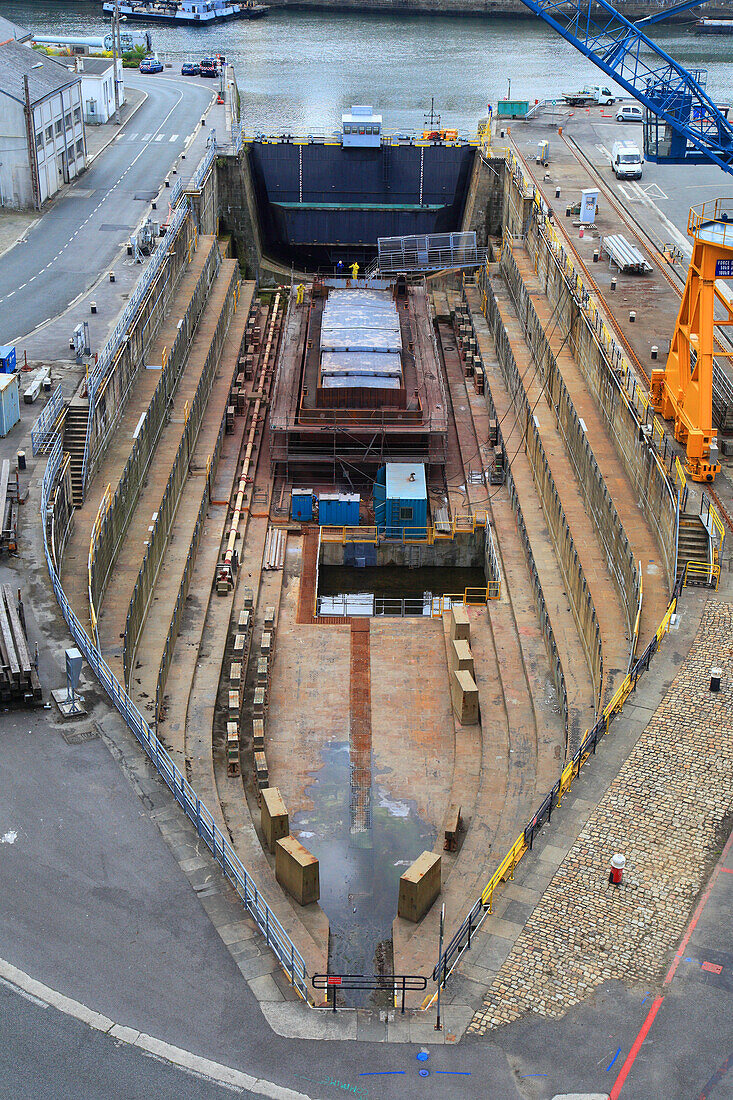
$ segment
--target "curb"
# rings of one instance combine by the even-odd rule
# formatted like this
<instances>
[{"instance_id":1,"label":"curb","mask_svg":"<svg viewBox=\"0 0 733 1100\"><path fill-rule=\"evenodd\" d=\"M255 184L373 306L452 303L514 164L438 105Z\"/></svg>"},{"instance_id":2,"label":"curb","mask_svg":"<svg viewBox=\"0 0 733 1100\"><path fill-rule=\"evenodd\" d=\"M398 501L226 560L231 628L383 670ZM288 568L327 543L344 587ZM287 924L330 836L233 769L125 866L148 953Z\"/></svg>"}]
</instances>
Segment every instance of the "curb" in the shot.
<instances>
[{"instance_id":1,"label":"curb","mask_svg":"<svg viewBox=\"0 0 733 1100\"><path fill-rule=\"evenodd\" d=\"M86 164L86 170L88 170L92 163L98 158L101 153L105 151L112 142L114 142L130 121L146 101L149 96L148 92L142 91L143 97L130 113L128 116L108 139L102 147L90 157L88 157Z\"/></svg>"}]
</instances>

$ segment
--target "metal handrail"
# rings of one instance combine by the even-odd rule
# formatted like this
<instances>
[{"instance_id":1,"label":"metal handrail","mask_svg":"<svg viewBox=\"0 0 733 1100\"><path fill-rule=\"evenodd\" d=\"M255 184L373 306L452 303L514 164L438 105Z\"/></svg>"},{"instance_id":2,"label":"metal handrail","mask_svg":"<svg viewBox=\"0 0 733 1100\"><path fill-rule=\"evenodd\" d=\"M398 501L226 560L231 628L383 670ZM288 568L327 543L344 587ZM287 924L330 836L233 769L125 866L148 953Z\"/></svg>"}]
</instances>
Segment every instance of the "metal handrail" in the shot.
<instances>
[{"instance_id":1,"label":"metal handrail","mask_svg":"<svg viewBox=\"0 0 733 1100\"><path fill-rule=\"evenodd\" d=\"M110 669L77 618L69 603L60 581L54 560L53 547L49 545L49 513L53 486L63 458L62 440L59 436L50 453L41 485L41 510L45 559L55 596L74 639L102 686L181 807L237 892L247 911L260 929L295 989L304 1000L308 1000L308 977L304 960L228 841L217 826L211 813L173 762L166 750Z\"/></svg>"},{"instance_id":2,"label":"metal handrail","mask_svg":"<svg viewBox=\"0 0 733 1100\"><path fill-rule=\"evenodd\" d=\"M52 394L49 400L32 427L31 434L32 452L34 456L45 452L52 444L55 436L58 420L63 408L63 397L62 388L59 384Z\"/></svg>"}]
</instances>

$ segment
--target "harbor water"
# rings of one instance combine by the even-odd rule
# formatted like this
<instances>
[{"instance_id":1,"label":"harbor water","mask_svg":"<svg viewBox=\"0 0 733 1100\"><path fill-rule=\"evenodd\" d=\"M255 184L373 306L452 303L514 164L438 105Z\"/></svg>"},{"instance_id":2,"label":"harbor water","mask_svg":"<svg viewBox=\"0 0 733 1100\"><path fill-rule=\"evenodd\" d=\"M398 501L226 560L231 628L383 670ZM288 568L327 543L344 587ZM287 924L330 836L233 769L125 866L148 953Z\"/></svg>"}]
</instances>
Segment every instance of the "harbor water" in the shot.
<instances>
[{"instance_id":1,"label":"harbor water","mask_svg":"<svg viewBox=\"0 0 733 1100\"><path fill-rule=\"evenodd\" d=\"M598 80L598 69L537 19L495 19L470 16L416 16L342 12L273 10L259 21L234 21L210 28L151 26L154 45L162 59L172 62L179 72L181 61L219 51L235 64L246 126L249 132L330 133L339 126L341 112L357 102L373 103L383 115L385 131L421 131L432 95L443 125L475 133L477 120L486 115L487 104L507 95L511 80L511 98L545 99ZM653 39L686 67L708 69L708 90L715 100L729 102L733 99L733 54L729 37L696 37L689 26L650 27ZM37 33L96 34L109 30L109 21L96 3L14 2L9 16Z\"/></svg>"}]
</instances>

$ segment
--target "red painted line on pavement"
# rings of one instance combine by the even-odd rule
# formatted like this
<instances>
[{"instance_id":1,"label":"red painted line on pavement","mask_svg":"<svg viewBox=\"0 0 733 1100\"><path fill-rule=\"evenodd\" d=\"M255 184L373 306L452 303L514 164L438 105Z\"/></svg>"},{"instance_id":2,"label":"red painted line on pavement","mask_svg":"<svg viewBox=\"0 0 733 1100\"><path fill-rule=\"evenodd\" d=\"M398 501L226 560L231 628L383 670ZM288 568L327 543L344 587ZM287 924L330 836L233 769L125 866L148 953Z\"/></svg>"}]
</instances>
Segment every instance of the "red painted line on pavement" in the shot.
<instances>
[{"instance_id":1,"label":"red painted line on pavement","mask_svg":"<svg viewBox=\"0 0 733 1100\"><path fill-rule=\"evenodd\" d=\"M729 850L733 847L733 832L723 850L720 858L700 899L681 941L672 963L663 982L665 986L671 982L676 972L688 942L698 922L719 874L722 870L733 873L720 865L726 861ZM617 1100L622 1088L650 1028L664 1000L664 996L660 995L655 998L652 1006L610 1091L609 1100Z\"/></svg>"},{"instance_id":2,"label":"red painted line on pavement","mask_svg":"<svg viewBox=\"0 0 733 1100\"><path fill-rule=\"evenodd\" d=\"M688 942L697 924L720 872L722 864L726 861L729 850L733 847L733 834L732 832L722 852L719 860L702 895L680 944L674 959L664 980L664 985L668 985L674 977Z\"/></svg>"},{"instance_id":3,"label":"red painted line on pavement","mask_svg":"<svg viewBox=\"0 0 733 1100\"><path fill-rule=\"evenodd\" d=\"M728 873L733 874L733 869L727 868L720 868L721 873Z\"/></svg>"},{"instance_id":4,"label":"red painted line on pavement","mask_svg":"<svg viewBox=\"0 0 733 1100\"><path fill-rule=\"evenodd\" d=\"M643 1043L657 1013L662 1005L664 997L660 995L655 998L651 1008L613 1085L608 1100L617 1100L629 1072Z\"/></svg>"}]
</instances>

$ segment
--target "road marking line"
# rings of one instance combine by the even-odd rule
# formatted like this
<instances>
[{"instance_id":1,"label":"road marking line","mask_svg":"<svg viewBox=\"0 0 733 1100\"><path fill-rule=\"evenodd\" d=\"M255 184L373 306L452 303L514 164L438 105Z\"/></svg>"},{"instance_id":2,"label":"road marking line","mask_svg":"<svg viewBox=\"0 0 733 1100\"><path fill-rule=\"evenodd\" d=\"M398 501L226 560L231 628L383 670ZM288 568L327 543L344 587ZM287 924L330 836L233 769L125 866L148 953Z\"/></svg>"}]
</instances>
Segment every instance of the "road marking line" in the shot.
<instances>
[{"instance_id":1,"label":"road marking line","mask_svg":"<svg viewBox=\"0 0 733 1100\"><path fill-rule=\"evenodd\" d=\"M154 141L156 142L160 142L164 139L164 135L160 134L155 137Z\"/></svg>"},{"instance_id":2,"label":"road marking line","mask_svg":"<svg viewBox=\"0 0 733 1100\"><path fill-rule=\"evenodd\" d=\"M733 832L725 845L718 863L714 869L680 943L674 959L664 979L663 985L668 986L674 977L691 936L697 924L720 872L722 863L726 861L733 842ZM655 1000L616 1079L609 1095L609 1100L617 1100L627 1076L640 1049L655 1017L664 1000L664 995L658 995Z\"/></svg>"},{"instance_id":3,"label":"road marking line","mask_svg":"<svg viewBox=\"0 0 733 1100\"><path fill-rule=\"evenodd\" d=\"M148 133L143 136L141 140L144 142L148 142L152 136L152 133Z\"/></svg>"},{"instance_id":4,"label":"road marking line","mask_svg":"<svg viewBox=\"0 0 733 1100\"><path fill-rule=\"evenodd\" d=\"M178 139L179 135L178 134L174 134L169 138L169 142L172 143L176 141Z\"/></svg>"},{"instance_id":5,"label":"road marking line","mask_svg":"<svg viewBox=\"0 0 733 1100\"><path fill-rule=\"evenodd\" d=\"M103 1015L43 984L4 959L0 959L0 981L20 995L27 994L97 1030L109 1035L117 1041L142 1050L181 1069L195 1073L218 1083L245 1089L273 1100L315 1100L308 1095L208 1059L154 1037L119 1024Z\"/></svg>"}]
</instances>

